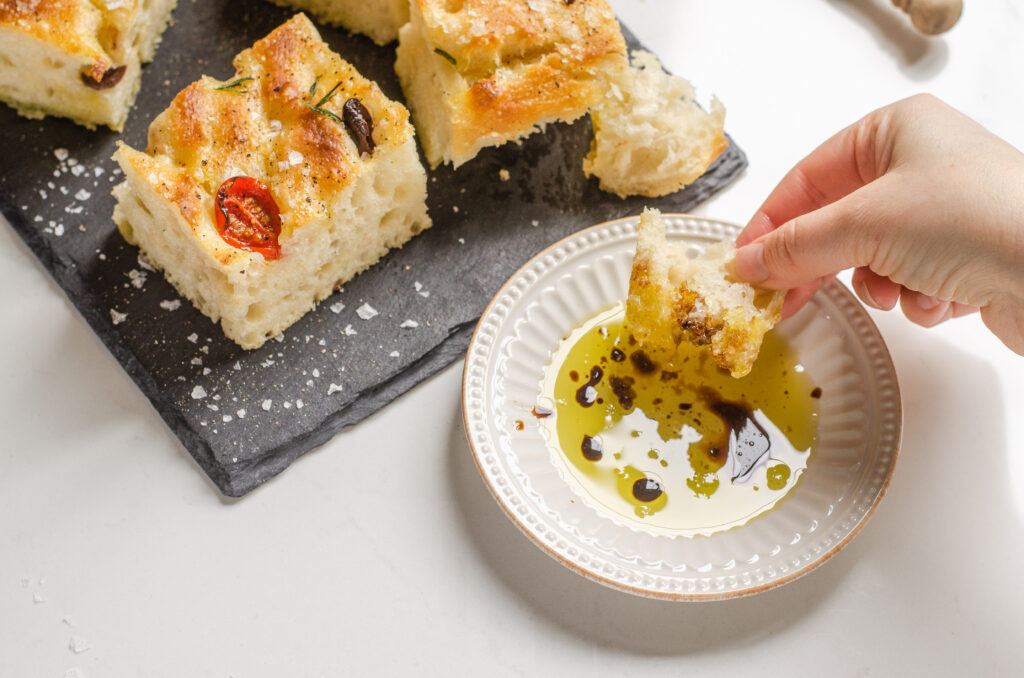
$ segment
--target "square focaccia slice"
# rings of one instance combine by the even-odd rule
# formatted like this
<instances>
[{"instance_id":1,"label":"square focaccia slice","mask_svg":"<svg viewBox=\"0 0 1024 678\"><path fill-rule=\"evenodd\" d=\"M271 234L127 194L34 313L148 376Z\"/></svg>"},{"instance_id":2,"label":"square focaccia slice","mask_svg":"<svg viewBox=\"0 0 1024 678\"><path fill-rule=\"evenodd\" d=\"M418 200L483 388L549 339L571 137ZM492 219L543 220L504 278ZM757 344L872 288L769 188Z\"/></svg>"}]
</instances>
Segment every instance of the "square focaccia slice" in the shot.
<instances>
[{"instance_id":1,"label":"square focaccia slice","mask_svg":"<svg viewBox=\"0 0 1024 678\"><path fill-rule=\"evenodd\" d=\"M349 30L366 35L379 45L384 45L397 39L400 28L409 20L409 0L270 0L276 4L308 11L319 20L329 24L341 26Z\"/></svg>"},{"instance_id":2,"label":"square focaccia slice","mask_svg":"<svg viewBox=\"0 0 1024 678\"><path fill-rule=\"evenodd\" d=\"M151 125L145 154L122 144L114 155L127 177L114 191L118 203L113 216L126 240L139 246L177 289L215 322L219 320L226 335L246 349L255 348L296 321L336 288L430 225L426 209L426 176L418 156L407 110L329 49L308 19L301 13L234 58L235 77L223 82L206 77L184 89Z\"/></svg>"},{"instance_id":3,"label":"square focaccia slice","mask_svg":"<svg viewBox=\"0 0 1024 678\"><path fill-rule=\"evenodd\" d=\"M121 130L139 88L142 64L151 60L177 0L0 0L0 98L24 116L34 118L52 115L69 118L90 128L104 124L116 131Z\"/></svg>"},{"instance_id":4,"label":"square focaccia slice","mask_svg":"<svg viewBox=\"0 0 1024 678\"><path fill-rule=\"evenodd\" d=\"M481 148L521 139L555 120L571 121L583 114L604 95L606 74L626 61L624 41L616 18L605 0L464 0L410 0L410 21L400 31L396 68L431 167L447 161L457 167L475 156Z\"/></svg>"}]
</instances>

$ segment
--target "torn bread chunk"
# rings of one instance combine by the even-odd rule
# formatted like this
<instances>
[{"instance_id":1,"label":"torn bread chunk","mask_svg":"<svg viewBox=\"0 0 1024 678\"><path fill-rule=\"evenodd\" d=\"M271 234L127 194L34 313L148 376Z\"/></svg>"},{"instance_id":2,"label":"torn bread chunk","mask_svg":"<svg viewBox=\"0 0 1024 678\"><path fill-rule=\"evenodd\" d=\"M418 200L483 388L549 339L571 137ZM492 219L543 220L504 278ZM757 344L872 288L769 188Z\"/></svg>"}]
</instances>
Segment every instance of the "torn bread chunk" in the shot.
<instances>
[{"instance_id":1,"label":"torn bread chunk","mask_svg":"<svg viewBox=\"0 0 1024 678\"><path fill-rule=\"evenodd\" d=\"M407 110L329 49L306 16L299 14L234 59L235 75L224 82L205 77L184 89L151 125L145 154L122 144L114 155L127 179L113 190L118 202L113 216L126 240L139 246L184 296L221 326L225 334L246 349L256 348L300 318L340 285L379 260L383 255L431 225L426 209L426 175L418 156Z\"/></svg>"},{"instance_id":2,"label":"torn bread chunk","mask_svg":"<svg viewBox=\"0 0 1024 678\"><path fill-rule=\"evenodd\" d=\"M368 36L377 44L384 45L397 39L399 30L409 19L409 0L270 0L276 4L308 11L319 20L332 25L337 25Z\"/></svg>"},{"instance_id":3,"label":"torn bread chunk","mask_svg":"<svg viewBox=\"0 0 1024 678\"><path fill-rule=\"evenodd\" d=\"M103 125L121 131L140 86L141 64L151 60L177 0L0 0L0 99L27 118L41 118L47 115L65 117L90 128Z\"/></svg>"},{"instance_id":4,"label":"torn bread chunk","mask_svg":"<svg viewBox=\"0 0 1024 678\"><path fill-rule=\"evenodd\" d=\"M699 256L690 257L687 252L692 246L685 242L669 243L666 236L666 227L657 210L645 209L639 222L637 245L630 281L626 312L626 322L638 342L645 347L672 353L681 341L708 347L718 365L738 378L749 373L758 354L764 336L780 319L785 292L761 289L735 279L731 271L736 247L730 242L724 241L709 245Z\"/></svg>"},{"instance_id":5,"label":"torn bread chunk","mask_svg":"<svg viewBox=\"0 0 1024 678\"><path fill-rule=\"evenodd\" d=\"M583 161L584 173L598 177L602 189L620 196L637 195L656 197L676 192L698 179L728 145L724 132L725 108L713 97L707 112L696 103L694 88L687 80L666 73L652 53L636 50L632 55L632 65L623 67L612 74L607 97L591 111L594 133L590 151Z\"/></svg>"},{"instance_id":6,"label":"torn bread chunk","mask_svg":"<svg viewBox=\"0 0 1024 678\"><path fill-rule=\"evenodd\" d=\"M457 167L474 157L482 148L524 138L553 121L571 121L581 116L604 95L606 73L626 61L625 43L615 16L605 0L458 0L410 0L410 22L401 29L395 67L415 121L427 159L432 167L448 162Z\"/></svg>"}]
</instances>

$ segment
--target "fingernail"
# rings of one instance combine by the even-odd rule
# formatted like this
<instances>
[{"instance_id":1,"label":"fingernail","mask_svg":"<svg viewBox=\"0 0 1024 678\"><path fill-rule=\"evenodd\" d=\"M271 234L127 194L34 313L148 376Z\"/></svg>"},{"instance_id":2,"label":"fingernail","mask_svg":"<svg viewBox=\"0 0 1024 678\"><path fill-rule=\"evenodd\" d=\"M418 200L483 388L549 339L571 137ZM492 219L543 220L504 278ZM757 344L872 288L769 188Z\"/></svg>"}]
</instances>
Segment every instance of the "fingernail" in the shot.
<instances>
[{"instance_id":1,"label":"fingernail","mask_svg":"<svg viewBox=\"0 0 1024 678\"><path fill-rule=\"evenodd\" d=\"M767 279L770 275L765 262L763 243L757 242L742 246L737 250L734 265L736 276L753 283L758 283Z\"/></svg>"},{"instance_id":2,"label":"fingernail","mask_svg":"<svg viewBox=\"0 0 1024 678\"><path fill-rule=\"evenodd\" d=\"M857 287L858 294L867 305L879 310L884 310L880 304L875 300L871 294L867 284L862 281Z\"/></svg>"},{"instance_id":3,"label":"fingernail","mask_svg":"<svg viewBox=\"0 0 1024 678\"><path fill-rule=\"evenodd\" d=\"M926 311L930 311L937 307L942 302L935 297L927 295L919 295L917 301L919 307Z\"/></svg>"}]
</instances>

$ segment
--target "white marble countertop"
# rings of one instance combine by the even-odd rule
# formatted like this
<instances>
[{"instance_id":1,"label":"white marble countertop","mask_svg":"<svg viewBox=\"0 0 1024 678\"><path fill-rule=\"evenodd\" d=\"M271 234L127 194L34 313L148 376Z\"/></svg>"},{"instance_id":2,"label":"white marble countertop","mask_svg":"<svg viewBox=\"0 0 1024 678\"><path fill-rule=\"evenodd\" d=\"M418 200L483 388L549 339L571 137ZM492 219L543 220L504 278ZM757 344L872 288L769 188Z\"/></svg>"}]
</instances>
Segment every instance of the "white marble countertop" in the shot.
<instances>
[{"instance_id":1,"label":"white marble countertop","mask_svg":"<svg viewBox=\"0 0 1024 678\"><path fill-rule=\"evenodd\" d=\"M414 675L558 676L749 675L1019 675L1024 603L1018 564L1024 561L1024 449L1019 430L1024 404L1024 359L1006 349L973 317L927 331L907 323L899 313L874 313L899 373L905 411L903 449L890 490L870 523L840 555L796 582L752 598L713 603L668 603L636 598L582 579L542 553L510 524L482 484L464 438L460 410L460 362L369 419L337 437L249 496L235 502L221 497L13 231L4 225L0 229L0 299L5 317L0 370L0 676L60 677L76 666L84 676L305 676ZM1017 0L968 1L965 15L952 33L934 40L919 39L885 0L780 1L612 0L621 18L671 68L727 104L727 129L750 156L750 168L734 185L699 209L701 214L743 222L790 166L823 139L873 108L918 91L932 91L1024 149L1024 8ZM89 646L79 654L69 648L73 636Z\"/></svg>"}]
</instances>

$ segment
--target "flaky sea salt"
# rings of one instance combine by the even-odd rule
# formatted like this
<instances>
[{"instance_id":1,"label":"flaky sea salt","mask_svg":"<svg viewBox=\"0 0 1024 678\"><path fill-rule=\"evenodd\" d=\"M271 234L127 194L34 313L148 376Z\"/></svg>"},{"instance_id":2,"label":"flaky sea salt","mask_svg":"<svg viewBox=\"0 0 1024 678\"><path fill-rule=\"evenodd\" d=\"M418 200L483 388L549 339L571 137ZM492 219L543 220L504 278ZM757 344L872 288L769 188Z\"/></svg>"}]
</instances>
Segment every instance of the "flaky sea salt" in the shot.
<instances>
[{"instance_id":1,"label":"flaky sea salt","mask_svg":"<svg viewBox=\"0 0 1024 678\"><path fill-rule=\"evenodd\" d=\"M356 331L351 324L348 324L344 329L344 333L347 337L348 336L356 335L358 333Z\"/></svg>"},{"instance_id":2,"label":"flaky sea salt","mask_svg":"<svg viewBox=\"0 0 1024 678\"><path fill-rule=\"evenodd\" d=\"M192 333L185 338L190 342L195 344L198 340L198 334L196 333Z\"/></svg>"},{"instance_id":3,"label":"flaky sea salt","mask_svg":"<svg viewBox=\"0 0 1024 678\"><path fill-rule=\"evenodd\" d=\"M269 399L264 399L261 404L261 408L265 411L269 411L272 407L273 401Z\"/></svg>"},{"instance_id":4,"label":"flaky sea salt","mask_svg":"<svg viewBox=\"0 0 1024 678\"><path fill-rule=\"evenodd\" d=\"M364 320L368 320L378 315L380 313L366 302L358 308L356 312L359 317Z\"/></svg>"},{"instance_id":5,"label":"flaky sea salt","mask_svg":"<svg viewBox=\"0 0 1024 678\"><path fill-rule=\"evenodd\" d=\"M127 314L119 312L114 309L110 309L110 314L112 322L115 326L121 323L127 318Z\"/></svg>"},{"instance_id":6,"label":"flaky sea salt","mask_svg":"<svg viewBox=\"0 0 1024 678\"><path fill-rule=\"evenodd\" d=\"M58 161L63 162L67 160L69 156L69 151L64 148L58 148L53 151L55 156Z\"/></svg>"},{"instance_id":7,"label":"flaky sea salt","mask_svg":"<svg viewBox=\"0 0 1024 678\"><path fill-rule=\"evenodd\" d=\"M86 201L90 199L92 194L84 188L76 192L74 196L76 200L82 201Z\"/></svg>"},{"instance_id":8,"label":"flaky sea salt","mask_svg":"<svg viewBox=\"0 0 1024 678\"><path fill-rule=\"evenodd\" d=\"M421 296L425 298L430 297L430 292L425 290L423 285L418 281L414 281L414 287L415 291Z\"/></svg>"},{"instance_id":9,"label":"flaky sea salt","mask_svg":"<svg viewBox=\"0 0 1024 678\"><path fill-rule=\"evenodd\" d=\"M144 272L136 269L132 269L127 274L133 287L137 289L142 289L144 286L147 279L147 274Z\"/></svg>"},{"instance_id":10,"label":"flaky sea salt","mask_svg":"<svg viewBox=\"0 0 1024 678\"><path fill-rule=\"evenodd\" d=\"M160 302L159 306L165 310L170 311L174 311L179 309L181 305L181 300L164 300Z\"/></svg>"},{"instance_id":11,"label":"flaky sea salt","mask_svg":"<svg viewBox=\"0 0 1024 678\"><path fill-rule=\"evenodd\" d=\"M400 328L405 328L407 329L416 328L420 325L416 320L407 319L400 324Z\"/></svg>"},{"instance_id":12,"label":"flaky sea salt","mask_svg":"<svg viewBox=\"0 0 1024 678\"><path fill-rule=\"evenodd\" d=\"M199 400L207 397L207 393L203 386L198 385L193 388L191 393L191 397L196 400Z\"/></svg>"},{"instance_id":13,"label":"flaky sea salt","mask_svg":"<svg viewBox=\"0 0 1024 678\"><path fill-rule=\"evenodd\" d=\"M393 358L398 358L400 355L399 351L395 350L397 351L393 351L388 355Z\"/></svg>"},{"instance_id":14,"label":"flaky sea salt","mask_svg":"<svg viewBox=\"0 0 1024 678\"><path fill-rule=\"evenodd\" d=\"M304 158L303 154L295 150L290 150L288 154L288 160L289 164L293 166L301 164L303 162Z\"/></svg>"},{"instance_id":15,"label":"flaky sea salt","mask_svg":"<svg viewBox=\"0 0 1024 678\"><path fill-rule=\"evenodd\" d=\"M331 311L336 314L341 312L345 308L345 304L341 302L337 302L329 306Z\"/></svg>"},{"instance_id":16,"label":"flaky sea salt","mask_svg":"<svg viewBox=\"0 0 1024 678\"><path fill-rule=\"evenodd\" d=\"M338 392L342 392L343 388L342 386L334 383L331 383L328 388L327 395L331 395Z\"/></svg>"},{"instance_id":17,"label":"flaky sea salt","mask_svg":"<svg viewBox=\"0 0 1024 678\"><path fill-rule=\"evenodd\" d=\"M85 639L79 636L72 636L69 643L69 649L76 654L80 654L89 650L91 647L90 643Z\"/></svg>"}]
</instances>

